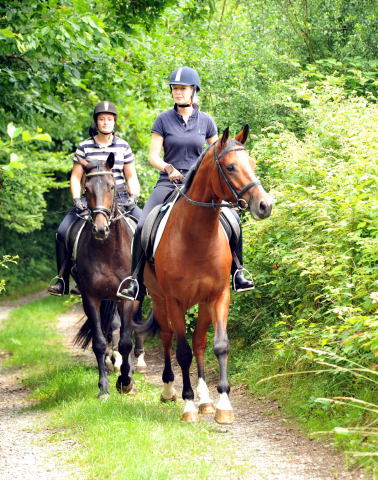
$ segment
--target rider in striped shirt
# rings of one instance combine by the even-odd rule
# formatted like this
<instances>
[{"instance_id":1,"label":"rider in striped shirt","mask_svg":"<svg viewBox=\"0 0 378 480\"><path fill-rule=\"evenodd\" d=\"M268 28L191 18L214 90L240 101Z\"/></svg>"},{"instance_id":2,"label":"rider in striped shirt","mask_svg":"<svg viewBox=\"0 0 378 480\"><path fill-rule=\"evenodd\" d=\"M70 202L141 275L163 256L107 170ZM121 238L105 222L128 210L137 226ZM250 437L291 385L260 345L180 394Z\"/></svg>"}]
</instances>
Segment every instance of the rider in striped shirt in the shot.
<instances>
[{"instance_id":1,"label":"rider in striped shirt","mask_svg":"<svg viewBox=\"0 0 378 480\"><path fill-rule=\"evenodd\" d=\"M114 130L117 117L117 110L113 103L106 101L102 101L95 107L93 115L94 123L91 127L90 132L91 136L79 144L75 153L73 167L70 180L70 184L74 207L65 217L59 226L56 236L56 249L58 273L55 284L49 286L48 293L55 295L69 294L69 280L71 265L71 252L67 251L65 237L70 227L78 220L78 216L85 216L86 210L86 199L81 194L82 188L81 184L84 172L81 162L105 161L110 153L114 152L115 162L112 170L114 176L117 192L117 202L120 207L125 209L138 220L142 212L136 204L140 191L140 187L135 168L134 156L128 143L114 134Z\"/></svg>"}]
</instances>

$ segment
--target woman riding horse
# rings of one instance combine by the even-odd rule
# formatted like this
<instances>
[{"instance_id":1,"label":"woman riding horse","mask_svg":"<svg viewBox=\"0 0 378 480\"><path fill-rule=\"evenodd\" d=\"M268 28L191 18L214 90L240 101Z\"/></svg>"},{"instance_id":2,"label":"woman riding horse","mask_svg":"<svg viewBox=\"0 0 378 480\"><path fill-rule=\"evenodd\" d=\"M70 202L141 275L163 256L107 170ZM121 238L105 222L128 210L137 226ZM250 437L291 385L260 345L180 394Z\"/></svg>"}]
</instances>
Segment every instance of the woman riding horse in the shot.
<instances>
[{"instance_id":1,"label":"woman riding horse","mask_svg":"<svg viewBox=\"0 0 378 480\"><path fill-rule=\"evenodd\" d=\"M215 419L218 423L231 424L234 418L233 410L229 399L230 387L227 376L227 358L230 346L227 334L227 325L230 296L229 275L232 259L232 254L228 241L220 223L221 207L248 209L255 219L269 218L272 208L271 197L266 193L254 172L255 165L244 146L248 135L247 125L234 139L229 137L228 128L219 140L208 148L189 173L177 200L173 206L152 262L148 261L144 273L145 283L153 302L153 315L159 326L164 349L163 391L161 397L163 401L173 401L178 397L174 388L174 375L171 364L171 352L173 335L176 341L176 357L182 371L183 385L182 394L185 404L182 419L188 422L198 421L199 417L194 401L194 392L191 385L190 370L192 359L192 350L186 338L185 312L193 305L199 304L198 317L193 335L193 348L197 363L199 407L199 413L215 413ZM205 381L204 368L204 357L207 329L211 323L214 329L214 351L219 363L219 381L217 387L219 398L215 410Z\"/></svg>"},{"instance_id":2,"label":"woman riding horse","mask_svg":"<svg viewBox=\"0 0 378 480\"><path fill-rule=\"evenodd\" d=\"M200 79L198 73L193 69L186 66L175 69L172 73L169 83L172 96L175 103L174 108L161 113L155 121L152 127L152 135L150 149L150 164L160 171L160 177L144 208L135 233L133 245L132 264L133 276L123 285L128 287L120 291L128 299L135 299L139 292L143 295L143 272L146 259L141 244L141 231L146 217L155 206L162 203L167 196L175 189L175 184L182 182L185 176L200 155L205 141L210 145L218 139L217 128L213 119L206 113L199 110L198 106L195 102L196 94L200 89ZM239 292L254 289L254 282L244 277L242 263L242 239L241 233L235 251L239 265L233 261L232 265L233 289ZM164 161L160 156L162 149L164 150ZM232 212L240 223L239 217L236 212Z\"/></svg>"},{"instance_id":3,"label":"woman riding horse","mask_svg":"<svg viewBox=\"0 0 378 480\"><path fill-rule=\"evenodd\" d=\"M116 184L117 200L119 207L125 209L138 220L142 212L136 204L140 191L140 187L136 172L134 161L134 156L128 143L114 134L117 117L117 110L114 104L108 101L102 101L94 107L93 117L94 123L90 129L91 137L80 143L76 150L73 167L70 180L70 184L74 207L65 217L59 226L56 236L56 253L58 274L56 278L56 283L48 287L48 292L53 295L63 295L69 293L69 280L71 268L71 253L67 248L68 243L65 237L79 217L85 218L88 213L85 197L81 196L81 184L84 173L83 164L101 161L106 161L110 153L114 153L115 161L112 170Z\"/></svg>"}]
</instances>

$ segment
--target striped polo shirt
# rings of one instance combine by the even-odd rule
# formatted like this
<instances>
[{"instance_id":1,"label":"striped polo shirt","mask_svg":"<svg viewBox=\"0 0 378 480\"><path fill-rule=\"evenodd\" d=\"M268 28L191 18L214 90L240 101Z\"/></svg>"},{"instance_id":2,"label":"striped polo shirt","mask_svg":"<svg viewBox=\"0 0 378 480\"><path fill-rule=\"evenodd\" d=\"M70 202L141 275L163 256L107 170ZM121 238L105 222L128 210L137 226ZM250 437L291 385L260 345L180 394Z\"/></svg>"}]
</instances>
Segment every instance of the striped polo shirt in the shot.
<instances>
[{"instance_id":1,"label":"striped polo shirt","mask_svg":"<svg viewBox=\"0 0 378 480\"><path fill-rule=\"evenodd\" d=\"M134 156L128 143L124 140L114 135L111 145L107 146L100 146L93 137L87 139L81 142L77 148L75 153L74 160L75 163L79 163L78 157L84 158L87 162L100 161L105 161L110 153L113 152L115 156L115 162L112 170L116 184L117 189L124 189L126 188L123 170L123 166L134 161Z\"/></svg>"}]
</instances>

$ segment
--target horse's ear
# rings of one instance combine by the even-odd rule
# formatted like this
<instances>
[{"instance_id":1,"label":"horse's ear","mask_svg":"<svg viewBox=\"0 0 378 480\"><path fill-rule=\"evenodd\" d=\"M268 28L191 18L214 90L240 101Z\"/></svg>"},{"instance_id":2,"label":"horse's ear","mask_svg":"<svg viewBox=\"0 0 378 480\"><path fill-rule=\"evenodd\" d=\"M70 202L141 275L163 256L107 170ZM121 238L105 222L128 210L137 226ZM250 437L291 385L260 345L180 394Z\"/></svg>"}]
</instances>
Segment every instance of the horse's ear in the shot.
<instances>
[{"instance_id":1,"label":"horse's ear","mask_svg":"<svg viewBox=\"0 0 378 480\"><path fill-rule=\"evenodd\" d=\"M228 139L230 134L229 129L229 127L227 127L223 132L220 144L222 149L224 147Z\"/></svg>"},{"instance_id":2,"label":"horse's ear","mask_svg":"<svg viewBox=\"0 0 378 480\"><path fill-rule=\"evenodd\" d=\"M236 140L242 144L244 145L248 138L248 133L249 135L250 128L248 124L246 124L240 132L236 135L235 140Z\"/></svg>"},{"instance_id":3,"label":"horse's ear","mask_svg":"<svg viewBox=\"0 0 378 480\"><path fill-rule=\"evenodd\" d=\"M113 168L115 161L114 154L115 153L111 152L108 157L106 161L106 165L109 170L111 170Z\"/></svg>"}]
</instances>

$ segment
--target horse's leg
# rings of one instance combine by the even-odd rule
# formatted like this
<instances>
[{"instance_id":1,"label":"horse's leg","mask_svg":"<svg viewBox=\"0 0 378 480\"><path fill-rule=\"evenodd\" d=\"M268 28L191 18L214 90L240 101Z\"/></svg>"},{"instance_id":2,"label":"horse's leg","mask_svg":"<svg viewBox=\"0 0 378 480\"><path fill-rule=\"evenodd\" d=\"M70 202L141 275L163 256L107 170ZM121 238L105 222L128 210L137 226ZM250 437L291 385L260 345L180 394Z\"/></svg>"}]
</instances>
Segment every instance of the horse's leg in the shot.
<instances>
[{"instance_id":1,"label":"horse's leg","mask_svg":"<svg viewBox=\"0 0 378 480\"><path fill-rule=\"evenodd\" d=\"M111 362L115 372L120 372L122 363L122 356L119 351L120 335L120 330L121 322L119 317L117 314L117 319L112 322L111 329Z\"/></svg>"},{"instance_id":2,"label":"horse's leg","mask_svg":"<svg viewBox=\"0 0 378 480\"><path fill-rule=\"evenodd\" d=\"M121 373L117 380L116 387L119 392L132 394L136 393L136 389L134 380L132 377L132 366L131 361L132 341L131 337L132 331L131 325L132 305L130 301L120 301L118 303L119 312L121 320L120 334L119 351L122 356L122 362L120 370Z\"/></svg>"},{"instance_id":3,"label":"horse's leg","mask_svg":"<svg viewBox=\"0 0 378 480\"><path fill-rule=\"evenodd\" d=\"M134 354L137 359L136 367L135 368L137 372L144 373L147 371L147 366L145 362L144 355L145 354L144 349L144 334L135 333L135 339ZM134 310L136 308L136 312L134 316L134 322L138 324L143 323L142 315L142 311L143 299L135 302Z\"/></svg>"},{"instance_id":4,"label":"horse's leg","mask_svg":"<svg viewBox=\"0 0 378 480\"><path fill-rule=\"evenodd\" d=\"M173 331L167 320L167 316L164 302L159 298L155 298L153 304L153 314L160 327L160 337L162 342L164 355L164 367L162 376L163 386L162 392L160 398L161 402L168 402L170 401L175 402L177 399L177 393L174 386L174 375L171 363Z\"/></svg>"},{"instance_id":5,"label":"horse's leg","mask_svg":"<svg viewBox=\"0 0 378 480\"><path fill-rule=\"evenodd\" d=\"M194 394L190 380L190 368L193 356L191 348L186 338L186 331L184 313L185 313L182 307L174 300L172 298L166 302L167 310L167 319L169 324L173 326L174 332L176 336L176 358L181 368L183 383L182 397L185 402L185 405L182 419L187 422L195 422L199 421L199 415L194 403Z\"/></svg>"},{"instance_id":6,"label":"horse's leg","mask_svg":"<svg viewBox=\"0 0 378 480\"><path fill-rule=\"evenodd\" d=\"M92 347L96 357L99 371L99 379L98 386L100 390L98 396L100 398L107 398L109 395L108 387L109 383L107 375L108 371L105 362L105 357L107 345L107 341L102 331L101 324L100 310L101 300L90 298L83 295L82 299L84 312L92 324L93 331L92 340Z\"/></svg>"},{"instance_id":7,"label":"horse's leg","mask_svg":"<svg viewBox=\"0 0 378 480\"><path fill-rule=\"evenodd\" d=\"M171 364L172 342L173 332L169 330L161 330L160 337L162 341L164 352L164 368L162 376L163 384L163 388L160 399L162 402L166 402L170 401L175 402L177 399L177 393L174 386L174 375Z\"/></svg>"},{"instance_id":8,"label":"horse's leg","mask_svg":"<svg viewBox=\"0 0 378 480\"><path fill-rule=\"evenodd\" d=\"M212 399L211 399L207 385L205 381L204 366L204 354L207 342L207 331L208 327L211 322L211 315L206 304L201 304L199 307L199 312L198 319L193 336L193 349L197 364L198 377L197 394L199 398L199 413L204 414L215 414L215 408Z\"/></svg>"},{"instance_id":9,"label":"horse's leg","mask_svg":"<svg viewBox=\"0 0 378 480\"><path fill-rule=\"evenodd\" d=\"M211 314L214 327L214 352L218 359L219 365L219 382L217 388L219 394L219 398L216 407L215 419L217 423L224 424L229 424L233 423L234 415L232 407L229 399L230 387L227 374L227 359L230 347L227 332L227 324L230 296L228 285L220 297L211 305L209 310Z\"/></svg>"}]
</instances>

